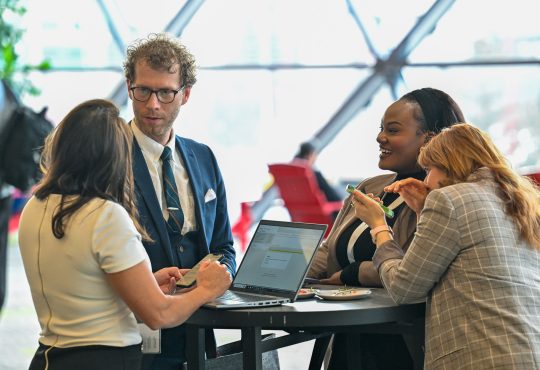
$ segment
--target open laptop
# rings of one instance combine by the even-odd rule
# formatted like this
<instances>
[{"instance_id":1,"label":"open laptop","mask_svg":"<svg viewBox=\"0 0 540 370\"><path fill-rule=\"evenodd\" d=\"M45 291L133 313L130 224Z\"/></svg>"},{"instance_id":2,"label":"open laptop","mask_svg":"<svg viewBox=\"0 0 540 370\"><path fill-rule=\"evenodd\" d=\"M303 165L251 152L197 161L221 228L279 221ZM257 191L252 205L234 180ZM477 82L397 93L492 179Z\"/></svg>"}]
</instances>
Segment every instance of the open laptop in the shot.
<instances>
[{"instance_id":1,"label":"open laptop","mask_svg":"<svg viewBox=\"0 0 540 370\"><path fill-rule=\"evenodd\" d=\"M256 229L230 288L225 294L215 300L204 305L204 307L216 309L224 309L279 305L288 302L294 302L311 262L327 228L326 224L314 224L265 220L261 220Z\"/></svg>"}]
</instances>

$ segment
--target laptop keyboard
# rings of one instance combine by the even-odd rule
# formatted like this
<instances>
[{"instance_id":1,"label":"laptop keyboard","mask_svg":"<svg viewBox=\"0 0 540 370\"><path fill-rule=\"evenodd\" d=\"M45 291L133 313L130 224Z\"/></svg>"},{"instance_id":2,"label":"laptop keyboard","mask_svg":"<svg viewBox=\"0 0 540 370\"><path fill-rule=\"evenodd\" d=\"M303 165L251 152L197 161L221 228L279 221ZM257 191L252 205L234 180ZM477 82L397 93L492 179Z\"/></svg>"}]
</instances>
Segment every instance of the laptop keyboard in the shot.
<instances>
[{"instance_id":1,"label":"laptop keyboard","mask_svg":"<svg viewBox=\"0 0 540 370\"><path fill-rule=\"evenodd\" d=\"M246 294L230 291L226 291L220 298L221 299L233 301L238 302L255 302L263 300L268 299L268 298Z\"/></svg>"}]
</instances>

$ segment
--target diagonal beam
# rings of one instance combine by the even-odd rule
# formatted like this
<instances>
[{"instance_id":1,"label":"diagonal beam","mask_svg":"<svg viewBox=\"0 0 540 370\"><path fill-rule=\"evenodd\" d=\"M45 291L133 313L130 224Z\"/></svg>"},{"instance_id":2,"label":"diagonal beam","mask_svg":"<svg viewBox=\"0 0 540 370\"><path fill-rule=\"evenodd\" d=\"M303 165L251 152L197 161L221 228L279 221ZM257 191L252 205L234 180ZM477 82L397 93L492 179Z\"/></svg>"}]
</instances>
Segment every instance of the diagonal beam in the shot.
<instances>
[{"instance_id":1,"label":"diagonal beam","mask_svg":"<svg viewBox=\"0 0 540 370\"><path fill-rule=\"evenodd\" d=\"M399 73L407 58L417 45L429 34L435 29L437 23L456 0L437 0L426 13L419 18L417 22L397 46L393 50L386 60L379 59L373 69L373 74L360 83L357 87L321 130L317 132L312 140L318 152L328 145L343 128L363 109L369 104L372 97L383 85L387 81L395 78L396 74ZM260 200L254 203L252 207L252 223L258 222L266 210L273 202L277 193L274 185L264 193Z\"/></svg>"},{"instance_id":2,"label":"diagonal beam","mask_svg":"<svg viewBox=\"0 0 540 370\"><path fill-rule=\"evenodd\" d=\"M205 0L187 0L183 6L164 29L164 32L169 33L176 36L180 36L185 28L189 23L204 1ZM124 79L122 79L113 90L109 97L109 99L119 106L125 105L128 99L127 90Z\"/></svg>"},{"instance_id":3,"label":"diagonal beam","mask_svg":"<svg viewBox=\"0 0 540 370\"><path fill-rule=\"evenodd\" d=\"M327 146L334 138L348 123L353 118L364 108L369 104L371 98L386 81L395 78L396 74L399 73L409 55L420 42L429 34L433 31L438 21L442 17L456 0L438 0L432 6L418 21L391 53L386 60L380 59L375 66L373 74L359 85L323 128L314 135L320 145L318 151Z\"/></svg>"},{"instance_id":4,"label":"diagonal beam","mask_svg":"<svg viewBox=\"0 0 540 370\"><path fill-rule=\"evenodd\" d=\"M118 25L114 18L118 19L120 17L111 15L112 8L113 7L109 5L111 1L105 0L96 0L105 20L110 33L112 37L114 42L122 55L125 55L126 50L126 46L121 34L120 30L118 29Z\"/></svg>"},{"instance_id":5,"label":"diagonal beam","mask_svg":"<svg viewBox=\"0 0 540 370\"><path fill-rule=\"evenodd\" d=\"M352 3L352 0L346 0L348 10L356 24L360 30L368 48L371 54L377 59L379 59L380 55L373 44L370 37L361 20Z\"/></svg>"},{"instance_id":6,"label":"diagonal beam","mask_svg":"<svg viewBox=\"0 0 540 370\"><path fill-rule=\"evenodd\" d=\"M172 34L178 37L180 36L185 28L202 5L205 0L187 0L182 8L169 23L165 28L165 32Z\"/></svg>"}]
</instances>

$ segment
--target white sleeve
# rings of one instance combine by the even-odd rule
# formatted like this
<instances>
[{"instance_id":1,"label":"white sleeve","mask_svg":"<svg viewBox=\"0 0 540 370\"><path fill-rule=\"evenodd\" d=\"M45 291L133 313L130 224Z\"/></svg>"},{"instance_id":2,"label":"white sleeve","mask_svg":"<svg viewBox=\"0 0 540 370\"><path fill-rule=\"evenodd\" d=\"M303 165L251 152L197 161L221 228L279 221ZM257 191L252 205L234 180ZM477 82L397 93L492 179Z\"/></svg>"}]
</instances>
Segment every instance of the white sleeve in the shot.
<instances>
[{"instance_id":1,"label":"white sleeve","mask_svg":"<svg viewBox=\"0 0 540 370\"><path fill-rule=\"evenodd\" d=\"M103 205L94 227L92 238L92 249L102 270L108 273L113 273L123 271L134 266L143 261L149 259L141 241L141 237L134 225L126 210L120 205L110 201L106 201Z\"/></svg>"}]
</instances>

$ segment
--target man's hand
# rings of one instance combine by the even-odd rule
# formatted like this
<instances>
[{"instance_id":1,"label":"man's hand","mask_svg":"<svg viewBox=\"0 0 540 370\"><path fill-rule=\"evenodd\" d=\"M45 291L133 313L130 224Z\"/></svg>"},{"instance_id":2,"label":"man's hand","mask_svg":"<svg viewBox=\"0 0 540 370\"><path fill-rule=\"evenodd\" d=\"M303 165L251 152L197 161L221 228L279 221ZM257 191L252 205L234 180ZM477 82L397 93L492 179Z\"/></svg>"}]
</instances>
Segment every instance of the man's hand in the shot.
<instances>
[{"instance_id":1,"label":"man's hand","mask_svg":"<svg viewBox=\"0 0 540 370\"><path fill-rule=\"evenodd\" d=\"M220 263L216 261L212 262L207 261L202 264L197 275L197 287L205 290L209 296L209 301L220 296L228 289L232 281L232 279L226 265Z\"/></svg>"}]
</instances>

